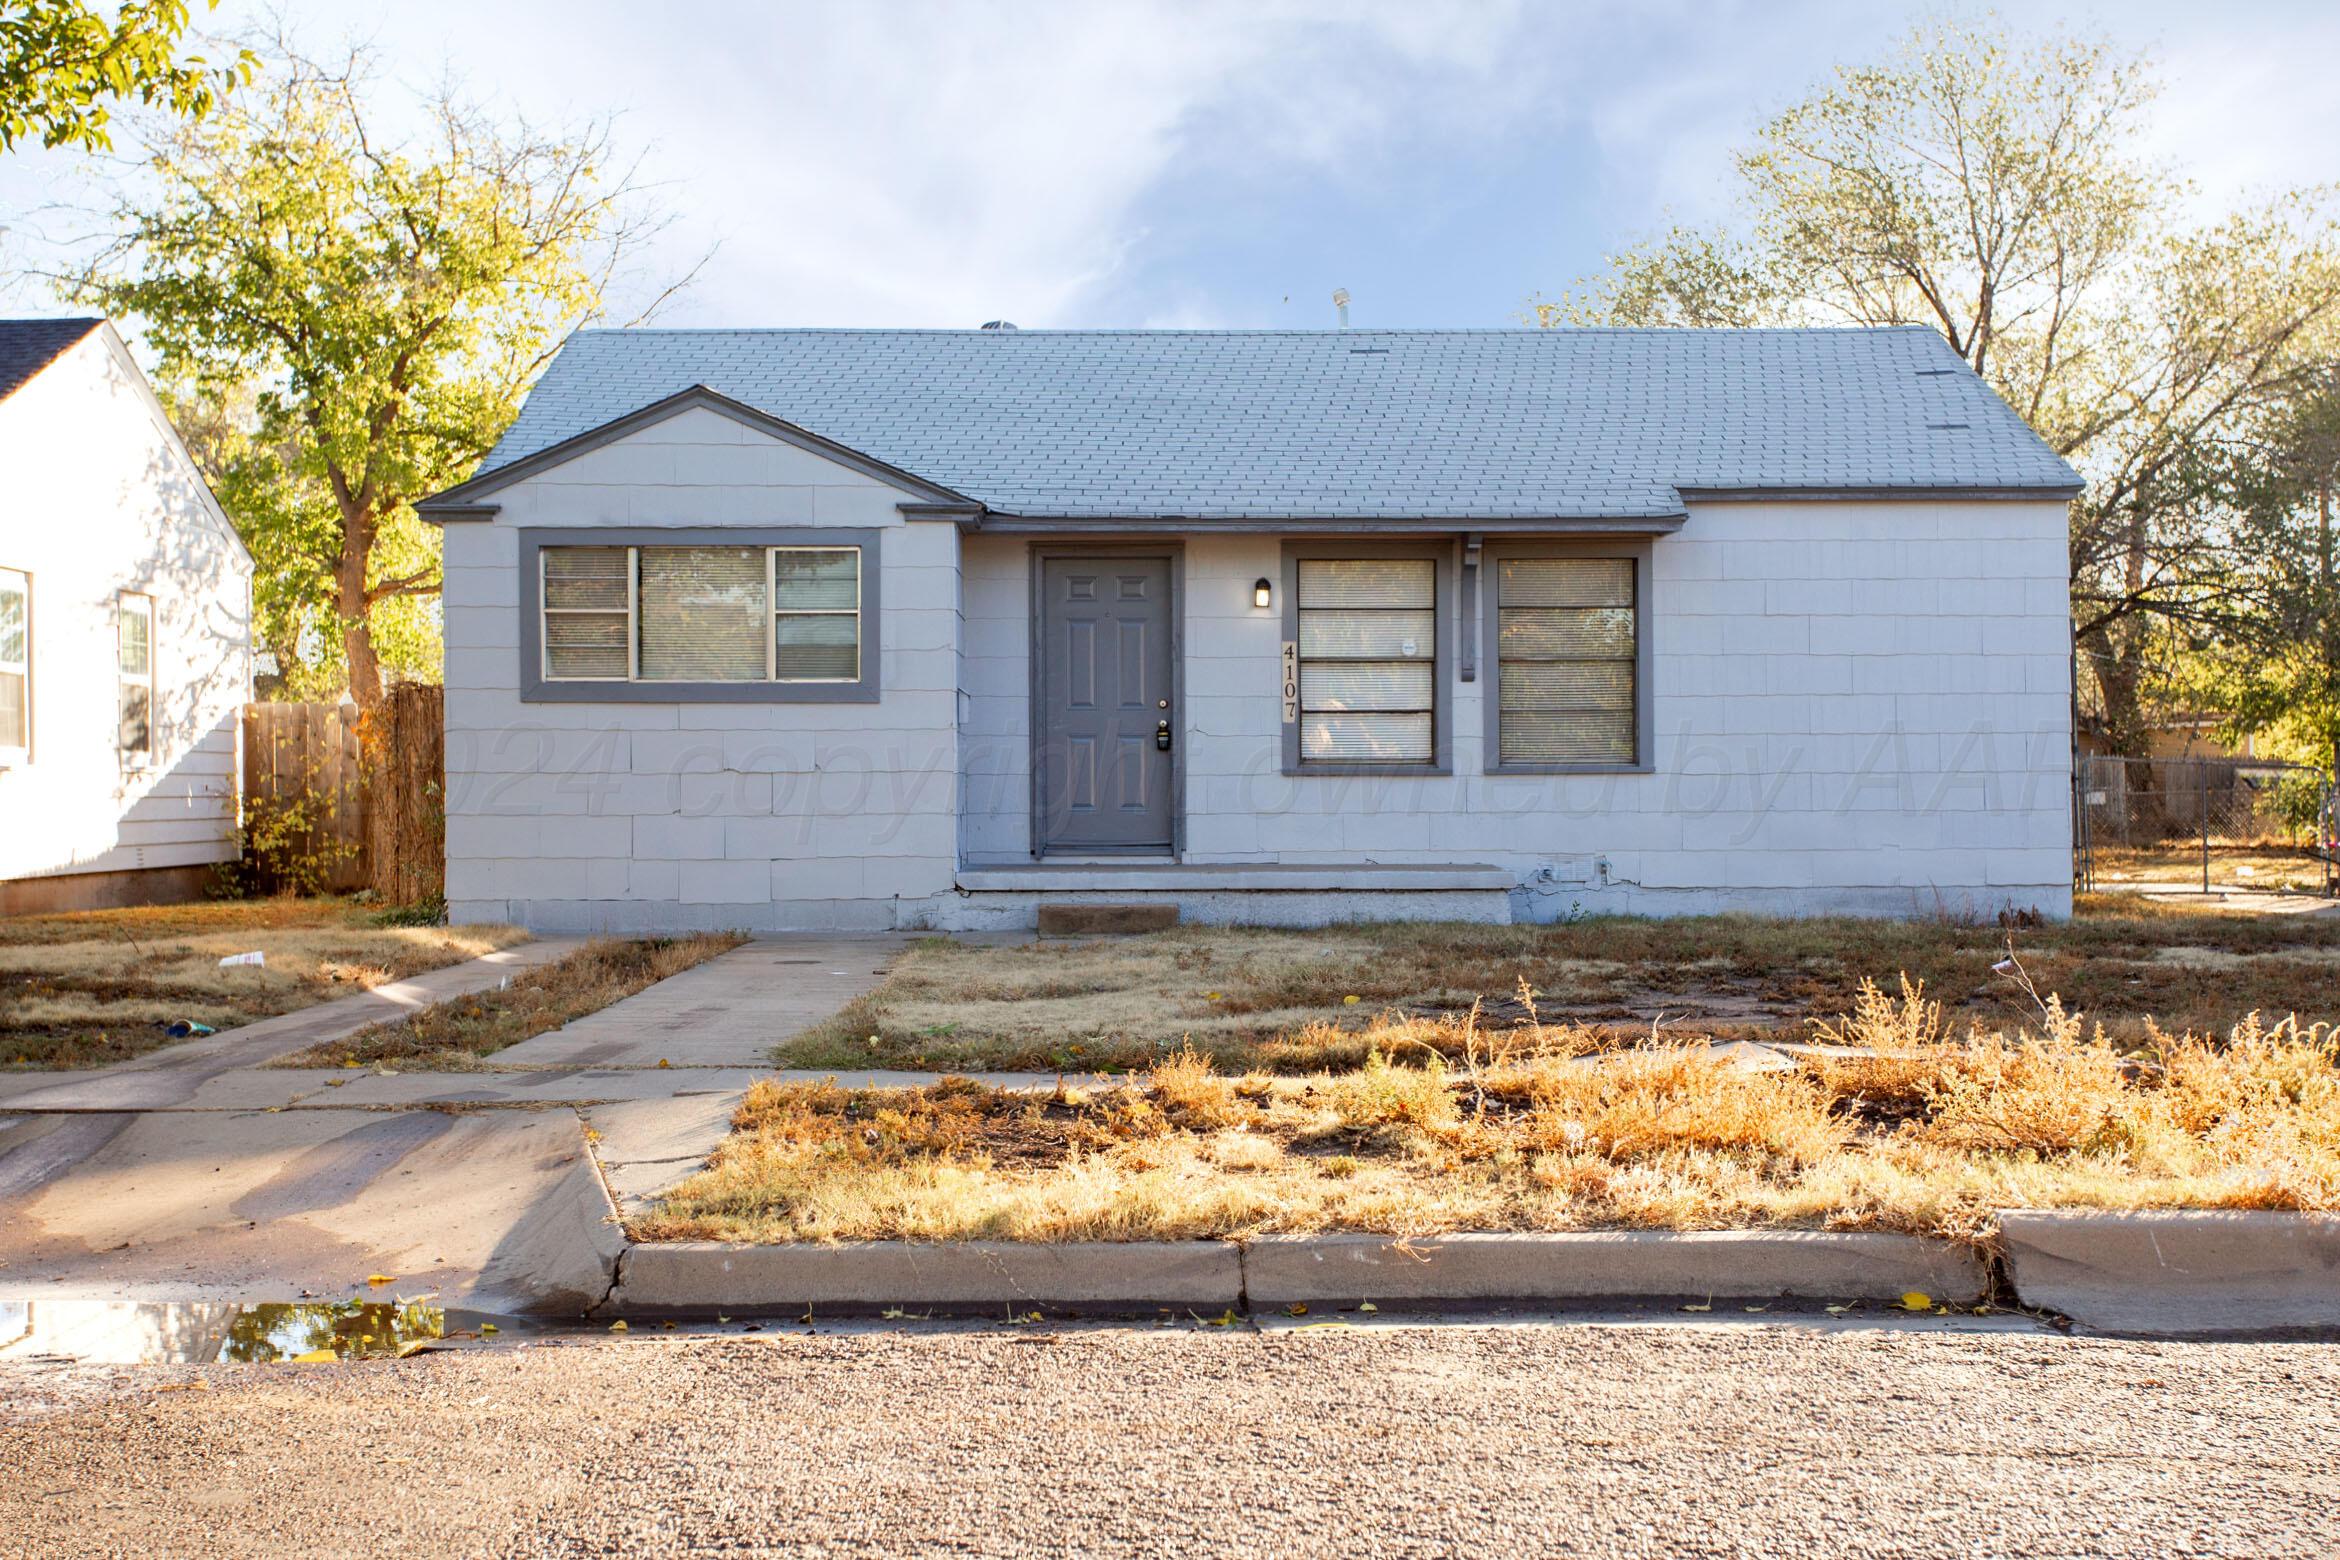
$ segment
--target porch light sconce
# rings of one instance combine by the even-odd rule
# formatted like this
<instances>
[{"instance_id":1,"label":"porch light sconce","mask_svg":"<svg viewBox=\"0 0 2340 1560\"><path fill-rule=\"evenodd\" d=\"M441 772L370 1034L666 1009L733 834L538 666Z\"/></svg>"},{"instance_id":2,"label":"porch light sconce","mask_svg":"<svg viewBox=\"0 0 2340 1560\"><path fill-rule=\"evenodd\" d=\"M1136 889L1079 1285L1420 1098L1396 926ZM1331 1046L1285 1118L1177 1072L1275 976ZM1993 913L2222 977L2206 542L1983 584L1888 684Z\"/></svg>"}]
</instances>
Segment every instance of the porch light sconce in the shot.
<instances>
[{"instance_id":1,"label":"porch light sconce","mask_svg":"<svg viewBox=\"0 0 2340 1560\"><path fill-rule=\"evenodd\" d=\"M1267 578L1260 578L1255 583L1253 590L1253 603L1256 608L1265 609L1272 605L1272 584Z\"/></svg>"}]
</instances>

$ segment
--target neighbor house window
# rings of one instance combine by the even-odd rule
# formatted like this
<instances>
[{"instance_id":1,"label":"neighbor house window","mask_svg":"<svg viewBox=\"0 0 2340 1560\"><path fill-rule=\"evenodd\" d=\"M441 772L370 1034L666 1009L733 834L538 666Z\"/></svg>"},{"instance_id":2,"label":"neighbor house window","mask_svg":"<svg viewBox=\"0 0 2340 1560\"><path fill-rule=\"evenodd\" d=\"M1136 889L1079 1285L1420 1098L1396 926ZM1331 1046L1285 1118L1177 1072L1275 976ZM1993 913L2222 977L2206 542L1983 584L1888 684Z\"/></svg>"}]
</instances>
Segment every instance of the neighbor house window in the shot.
<instances>
[{"instance_id":1,"label":"neighbor house window","mask_svg":"<svg viewBox=\"0 0 2340 1560\"><path fill-rule=\"evenodd\" d=\"M142 768L152 762L154 750L154 614L152 597L126 591L117 596L119 747L125 767Z\"/></svg>"},{"instance_id":2,"label":"neighbor house window","mask_svg":"<svg viewBox=\"0 0 2340 1560\"><path fill-rule=\"evenodd\" d=\"M616 682L650 684L859 684L864 668L862 549L859 545L644 545L623 546L548 545L540 548L542 678L548 682Z\"/></svg>"},{"instance_id":3,"label":"neighbor house window","mask_svg":"<svg viewBox=\"0 0 2340 1560\"><path fill-rule=\"evenodd\" d=\"M30 749L30 578L20 571L0 569L0 762L25 759Z\"/></svg>"},{"instance_id":4,"label":"neighbor house window","mask_svg":"<svg viewBox=\"0 0 2340 1560\"><path fill-rule=\"evenodd\" d=\"M1432 764L1436 761L1437 645L1437 565L1429 557L1301 558L1296 564L1294 603L1297 620L1298 698L1298 756L1302 764Z\"/></svg>"},{"instance_id":5,"label":"neighbor house window","mask_svg":"<svg viewBox=\"0 0 2340 1560\"><path fill-rule=\"evenodd\" d=\"M1525 768L1634 766L1640 761L1641 629L1636 559L1629 557L1502 557L1495 568L1498 687L1497 753L1500 766Z\"/></svg>"}]
</instances>

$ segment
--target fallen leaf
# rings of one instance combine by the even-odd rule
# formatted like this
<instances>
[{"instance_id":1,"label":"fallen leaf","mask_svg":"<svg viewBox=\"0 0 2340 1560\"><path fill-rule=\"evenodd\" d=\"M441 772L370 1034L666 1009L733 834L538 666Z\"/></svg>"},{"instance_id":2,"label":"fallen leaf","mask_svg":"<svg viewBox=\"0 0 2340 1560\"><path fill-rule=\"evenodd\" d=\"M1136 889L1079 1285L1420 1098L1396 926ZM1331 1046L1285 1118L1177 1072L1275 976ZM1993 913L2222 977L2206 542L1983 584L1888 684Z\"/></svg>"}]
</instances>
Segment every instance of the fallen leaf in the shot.
<instances>
[{"instance_id":1,"label":"fallen leaf","mask_svg":"<svg viewBox=\"0 0 2340 1560\"><path fill-rule=\"evenodd\" d=\"M626 1320L620 1319L610 1324L609 1330L613 1332L623 1332L630 1331Z\"/></svg>"},{"instance_id":2,"label":"fallen leaf","mask_svg":"<svg viewBox=\"0 0 2340 1560\"><path fill-rule=\"evenodd\" d=\"M1851 1307L1844 1305L1831 1305L1826 1308L1827 1313L1833 1315L1845 1314Z\"/></svg>"},{"instance_id":3,"label":"fallen leaf","mask_svg":"<svg viewBox=\"0 0 2340 1560\"><path fill-rule=\"evenodd\" d=\"M1742 1307L1744 1311L1751 1314L1758 1314L1768 1311L1768 1306L1751 1306Z\"/></svg>"},{"instance_id":4,"label":"fallen leaf","mask_svg":"<svg viewBox=\"0 0 2340 1560\"><path fill-rule=\"evenodd\" d=\"M328 1363L337 1361L339 1357L332 1349L321 1349L308 1352L291 1357L291 1363Z\"/></svg>"},{"instance_id":5,"label":"fallen leaf","mask_svg":"<svg viewBox=\"0 0 2340 1560\"><path fill-rule=\"evenodd\" d=\"M390 1284L396 1281L394 1275L380 1274L370 1274L365 1281L371 1286L378 1287Z\"/></svg>"},{"instance_id":6,"label":"fallen leaf","mask_svg":"<svg viewBox=\"0 0 2340 1560\"><path fill-rule=\"evenodd\" d=\"M1713 1309L1711 1302L1703 1304L1686 1304L1681 1309L1686 1312L1700 1313L1709 1312Z\"/></svg>"},{"instance_id":7,"label":"fallen leaf","mask_svg":"<svg viewBox=\"0 0 2340 1560\"><path fill-rule=\"evenodd\" d=\"M672 1065L670 1060L665 1058L661 1058L656 1065L660 1068L670 1068Z\"/></svg>"},{"instance_id":8,"label":"fallen leaf","mask_svg":"<svg viewBox=\"0 0 2340 1560\"><path fill-rule=\"evenodd\" d=\"M1379 1308L1370 1301L1362 1301L1358 1308L1362 1312L1376 1312Z\"/></svg>"},{"instance_id":9,"label":"fallen leaf","mask_svg":"<svg viewBox=\"0 0 2340 1560\"><path fill-rule=\"evenodd\" d=\"M483 1322L478 1329L483 1336L491 1336L497 1334L500 1329L496 1324Z\"/></svg>"},{"instance_id":10,"label":"fallen leaf","mask_svg":"<svg viewBox=\"0 0 2340 1560\"><path fill-rule=\"evenodd\" d=\"M1286 1315L1296 1317L1303 1316L1308 1313L1308 1306L1303 1303L1294 1303L1286 1308Z\"/></svg>"},{"instance_id":11,"label":"fallen leaf","mask_svg":"<svg viewBox=\"0 0 2340 1560\"><path fill-rule=\"evenodd\" d=\"M1913 1312L1924 1312L1934 1308L1934 1302L1930 1296L1922 1292L1911 1291L1903 1294L1900 1303L1903 1310Z\"/></svg>"},{"instance_id":12,"label":"fallen leaf","mask_svg":"<svg viewBox=\"0 0 2340 1560\"><path fill-rule=\"evenodd\" d=\"M1342 1001L1343 1005L1355 1005L1359 1003L1361 999L1358 995L1351 994L1343 996Z\"/></svg>"}]
</instances>

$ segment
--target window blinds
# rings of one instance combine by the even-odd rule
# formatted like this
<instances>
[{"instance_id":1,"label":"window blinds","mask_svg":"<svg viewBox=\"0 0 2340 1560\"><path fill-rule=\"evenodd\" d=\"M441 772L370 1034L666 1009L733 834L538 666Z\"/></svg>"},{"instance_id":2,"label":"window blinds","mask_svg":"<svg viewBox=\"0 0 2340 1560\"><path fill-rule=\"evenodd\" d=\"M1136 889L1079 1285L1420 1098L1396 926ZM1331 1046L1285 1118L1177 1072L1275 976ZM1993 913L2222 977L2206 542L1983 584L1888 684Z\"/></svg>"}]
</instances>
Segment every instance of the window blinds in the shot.
<instances>
[{"instance_id":1,"label":"window blinds","mask_svg":"<svg viewBox=\"0 0 2340 1560\"><path fill-rule=\"evenodd\" d=\"M1302 559L1297 569L1300 676L1300 752L1303 760L1431 763L1434 757L1436 570L1430 559Z\"/></svg>"},{"instance_id":2,"label":"window blinds","mask_svg":"<svg viewBox=\"0 0 2340 1560\"><path fill-rule=\"evenodd\" d=\"M1636 724L1638 623L1632 559L1522 558L1501 561L1497 579L1500 759L1507 764L1633 763L1639 754Z\"/></svg>"}]
</instances>

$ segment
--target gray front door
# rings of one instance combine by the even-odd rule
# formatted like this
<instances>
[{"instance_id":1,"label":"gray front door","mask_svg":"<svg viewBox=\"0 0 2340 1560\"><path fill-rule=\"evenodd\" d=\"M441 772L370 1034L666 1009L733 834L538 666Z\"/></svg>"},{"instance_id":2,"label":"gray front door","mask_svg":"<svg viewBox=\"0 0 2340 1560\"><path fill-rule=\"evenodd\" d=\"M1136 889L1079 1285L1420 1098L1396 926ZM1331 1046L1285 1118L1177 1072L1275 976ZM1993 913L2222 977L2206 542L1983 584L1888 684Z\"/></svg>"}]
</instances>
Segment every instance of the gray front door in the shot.
<instances>
[{"instance_id":1,"label":"gray front door","mask_svg":"<svg viewBox=\"0 0 2340 1560\"><path fill-rule=\"evenodd\" d=\"M1037 843L1042 852L1169 853L1173 842L1173 753L1160 733L1177 731L1172 695L1170 559L1159 557L1045 558L1042 563L1035 757Z\"/></svg>"}]
</instances>

